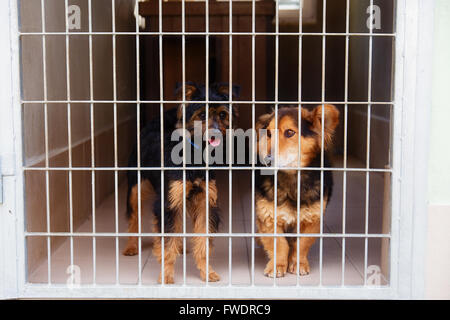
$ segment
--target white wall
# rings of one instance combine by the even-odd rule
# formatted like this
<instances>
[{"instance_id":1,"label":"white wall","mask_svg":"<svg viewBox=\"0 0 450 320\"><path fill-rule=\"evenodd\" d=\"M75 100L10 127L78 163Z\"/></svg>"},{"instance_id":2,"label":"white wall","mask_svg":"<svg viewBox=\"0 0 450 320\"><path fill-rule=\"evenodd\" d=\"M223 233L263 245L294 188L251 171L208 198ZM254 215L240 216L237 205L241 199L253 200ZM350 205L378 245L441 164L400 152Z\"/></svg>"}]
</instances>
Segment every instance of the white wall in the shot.
<instances>
[{"instance_id":1,"label":"white wall","mask_svg":"<svg viewBox=\"0 0 450 320\"><path fill-rule=\"evenodd\" d=\"M431 113L431 123L429 161L428 201L428 228L426 272L426 298L450 299L450 180L450 151L448 137L448 122L450 118L450 109L448 99L449 78L450 70L450 44L449 40L450 26L450 0L436 0L435 18L434 51L433 64L433 85Z\"/></svg>"},{"instance_id":2,"label":"white wall","mask_svg":"<svg viewBox=\"0 0 450 320\"><path fill-rule=\"evenodd\" d=\"M89 36L75 33L89 31L89 13L87 0L70 0L68 5L78 5L81 10L81 30L73 30L69 38L70 100L90 100L90 79ZM22 96L24 100L44 100L42 35L21 37ZM93 100L113 100L113 37L109 35L93 35L92 41L93 83ZM67 100L66 39L65 35L46 35L46 72L48 100ZM25 104L23 108L24 159L25 166L45 166L44 104ZM48 107L48 124L49 166L69 167L68 123L67 104L58 104L50 103ZM91 128L90 103L70 105L71 124L72 166L91 167ZM136 36L116 36L117 72L117 99L136 100ZM95 166L114 166L113 104L94 104ZM46 217L45 176L43 172L29 172L25 173L26 210L27 231L46 231ZM69 189L67 172L50 172L49 180L50 196L50 231L69 231ZM92 204L91 171L73 172L73 215L75 228L90 215ZM118 104L118 131L119 165L125 165L136 135L135 124L136 108L134 104ZM41 0L20 0L21 32L42 32ZM65 32L65 15L64 0L45 0L45 18L46 32ZM92 31L107 32L112 31L112 9L110 0L92 0ZM126 0L116 0L116 31L135 31L134 1ZM95 195L96 206L114 189L113 172L97 172L96 176ZM28 241L28 261L31 270L38 261L46 256L45 239L35 238ZM58 239L52 239L53 251L58 245Z\"/></svg>"}]
</instances>

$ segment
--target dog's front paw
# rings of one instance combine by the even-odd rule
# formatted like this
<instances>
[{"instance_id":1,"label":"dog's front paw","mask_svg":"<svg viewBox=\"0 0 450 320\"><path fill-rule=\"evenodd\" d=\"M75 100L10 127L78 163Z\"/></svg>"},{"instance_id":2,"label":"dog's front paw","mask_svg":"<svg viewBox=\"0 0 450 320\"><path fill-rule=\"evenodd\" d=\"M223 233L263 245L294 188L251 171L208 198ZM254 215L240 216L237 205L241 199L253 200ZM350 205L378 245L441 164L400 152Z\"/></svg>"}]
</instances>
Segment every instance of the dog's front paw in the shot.
<instances>
[{"instance_id":1,"label":"dog's front paw","mask_svg":"<svg viewBox=\"0 0 450 320\"><path fill-rule=\"evenodd\" d=\"M174 282L174 275L169 273L168 275L166 271L166 274L164 276L164 283L167 284L173 284ZM162 276L161 272L158 280L158 281L161 285L162 281Z\"/></svg>"},{"instance_id":2,"label":"dog's front paw","mask_svg":"<svg viewBox=\"0 0 450 320\"><path fill-rule=\"evenodd\" d=\"M284 276L287 270L287 264L278 262L276 266L275 275L277 278L281 277L285 277ZM264 270L264 275L268 277L274 277L274 264L273 260L270 260L267 264Z\"/></svg>"},{"instance_id":3,"label":"dog's front paw","mask_svg":"<svg viewBox=\"0 0 450 320\"><path fill-rule=\"evenodd\" d=\"M296 274L297 272L297 261L293 259L290 259L287 271L292 274Z\"/></svg>"},{"instance_id":4,"label":"dog's front paw","mask_svg":"<svg viewBox=\"0 0 450 320\"><path fill-rule=\"evenodd\" d=\"M306 275L308 275L310 272L310 268L309 263L306 259L306 261L301 261L299 265L299 273L301 276Z\"/></svg>"},{"instance_id":5,"label":"dog's front paw","mask_svg":"<svg viewBox=\"0 0 450 320\"><path fill-rule=\"evenodd\" d=\"M220 276L213 270L210 267L209 271L209 275L208 280L210 282L216 282L220 280ZM203 269L200 273L201 279L204 281L206 281L206 271L203 271Z\"/></svg>"},{"instance_id":6,"label":"dog's front paw","mask_svg":"<svg viewBox=\"0 0 450 320\"><path fill-rule=\"evenodd\" d=\"M123 255L128 256L133 256L137 254L138 254L138 250L137 245L127 245L127 246L123 252Z\"/></svg>"},{"instance_id":7,"label":"dog's front paw","mask_svg":"<svg viewBox=\"0 0 450 320\"><path fill-rule=\"evenodd\" d=\"M309 264L307 260L306 262L300 261L299 264L298 274L302 276L307 276L305 275L309 274ZM288 272L293 274L297 274L297 260L291 260L289 261Z\"/></svg>"}]
</instances>

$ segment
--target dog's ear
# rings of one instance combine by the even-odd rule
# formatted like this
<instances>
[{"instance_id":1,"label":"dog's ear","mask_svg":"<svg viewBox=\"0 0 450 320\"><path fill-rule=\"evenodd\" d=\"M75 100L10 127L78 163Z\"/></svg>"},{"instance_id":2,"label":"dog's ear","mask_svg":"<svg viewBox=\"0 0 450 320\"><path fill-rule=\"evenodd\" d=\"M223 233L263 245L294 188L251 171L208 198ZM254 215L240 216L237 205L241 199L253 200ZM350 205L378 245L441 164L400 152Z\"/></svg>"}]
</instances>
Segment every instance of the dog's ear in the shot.
<instances>
[{"instance_id":1,"label":"dog's ear","mask_svg":"<svg viewBox=\"0 0 450 320\"><path fill-rule=\"evenodd\" d=\"M230 87L229 83L215 83L211 85L211 88L215 90L219 93L223 95L229 96L230 91ZM231 90L232 95L233 99L235 99L239 98L241 89L242 88L238 85L232 85Z\"/></svg>"},{"instance_id":2,"label":"dog's ear","mask_svg":"<svg viewBox=\"0 0 450 320\"><path fill-rule=\"evenodd\" d=\"M273 111L272 113L264 114L259 117L257 122L255 126L255 131L256 129L257 136L259 136L259 130L267 128L267 127L269 124L274 115Z\"/></svg>"},{"instance_id":3,"label":"dog's ear","mask_svg":"<svg viewBox=\"0 0 450 320\"><path fill-rule=\"evenodd\" d=\"M192 97L199 88L198 87L194 82L189 81L185 83L185 99L186 101L190 101ZM183 88L182 83L176 82L175 96L177 100L182 100L184 99L183 94Z\"/></svg>"},{"instance_id":4,"label":"dog's ear","mask_svg":"<svg viewBox=\"0 0 450 320\"><path fill-rule=\"evenodd\" d=\"M197 85L193 82L189 81L185 83L185 101L190 101L192 97L199 89ZM183 93L183 88L182 83L177 83L176 85L175 94L176 100L180 100L182 101L184 100ZM183 108L181 103L178 107L177 114L177 118L178 120L182 120L182 112Z\"/></svg>"},{"instance_id":5,"label":"dog's ear","mask_svg":"<svg viewBox=\"0 0 450 320\"><path fill-rule=\"evenodd\" d=\"M312 125L311 129L315 132L320 136L322 133L322 120L324 125L323 131L324 133L324 137L325 149L327 149L329 145L332 141L335 130L339 122L339 112L337 108L333 105L319 105L309 112L305 113L305 117Z\"/></svg>"},{"instance_id":6,"label":"dog's ear","mask_svg":"<svg viewBox=\"0 0 450 320\"><path fill-rule=\"evenodd\" d=\"M232 110L233 119L236 118L240 117L239 116L239 111L238 107L234 104L233 103Z\"/></svg>"}]
</instances>

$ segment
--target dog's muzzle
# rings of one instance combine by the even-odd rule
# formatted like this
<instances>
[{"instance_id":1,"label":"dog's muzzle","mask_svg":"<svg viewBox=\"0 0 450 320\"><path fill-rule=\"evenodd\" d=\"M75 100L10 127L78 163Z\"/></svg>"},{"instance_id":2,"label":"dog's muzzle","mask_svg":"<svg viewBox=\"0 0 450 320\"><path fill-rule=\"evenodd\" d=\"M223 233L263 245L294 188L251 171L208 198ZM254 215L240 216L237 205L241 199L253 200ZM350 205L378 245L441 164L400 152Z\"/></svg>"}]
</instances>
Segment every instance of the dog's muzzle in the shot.
<instances>
[{"instance_id":1,"label":"dog's muzzle","mask_svg":"<svg viewBox=\"0 0 450 320\"><path fill-rule=\"evenodd\" d=\"M264 160L264 164L267 166L270 166L274 159L273 158L271 155L266 155L263 160Z\"/></svg>"},{"instance_id":2,"label":"dog's muzzle","mask_svg":"<svg viewBox=\"0 0 450 320\"><path fill-rule=\"evenodd\" d=\"M216 147L220 145L222 139L223 139L221 131L215 128L211 129L210 130L210 135L208 141L211 146Z\"/></svg>"}]
</instances>

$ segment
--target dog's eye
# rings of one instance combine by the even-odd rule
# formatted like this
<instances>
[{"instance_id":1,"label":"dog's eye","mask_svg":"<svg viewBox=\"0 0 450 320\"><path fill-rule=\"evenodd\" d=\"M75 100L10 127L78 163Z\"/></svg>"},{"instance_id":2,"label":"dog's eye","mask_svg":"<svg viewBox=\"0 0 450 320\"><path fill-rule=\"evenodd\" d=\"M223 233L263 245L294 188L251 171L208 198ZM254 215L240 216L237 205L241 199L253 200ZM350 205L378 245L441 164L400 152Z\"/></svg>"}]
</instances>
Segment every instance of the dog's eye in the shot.
<instances>
[{"instance_id":1,"label":"dog's eye","mask_svg":"<svg viewBox=\"0 0 450 320\"><path fill-rule=\"evenodd\" d=\"M205 112L201 112L199 115L199 116L201 120L205 120Z\"/></svg>"},{"instance_id":2,"label":"dog's eye","mask_svg":"<svg viewBox=\"0 0 450 320\"><path fill-rule=\"evenodd\" d=\"M227 115L228 114L224 111L221 111L219 115L220 119L222 119L222 120L226 119Z\"/></svg>"},{"instance_id":3,"label":"dog's eye","mask_svg":"<svg viewBox=\"0 0 450 320\"><path fill-rule=\"evenodd\" d=\"M286 130L285 130L284 134L286 138L289 138L295 135L295 131L291 130L292 129L288 129Z\"/></svg>"}]
</instances>

